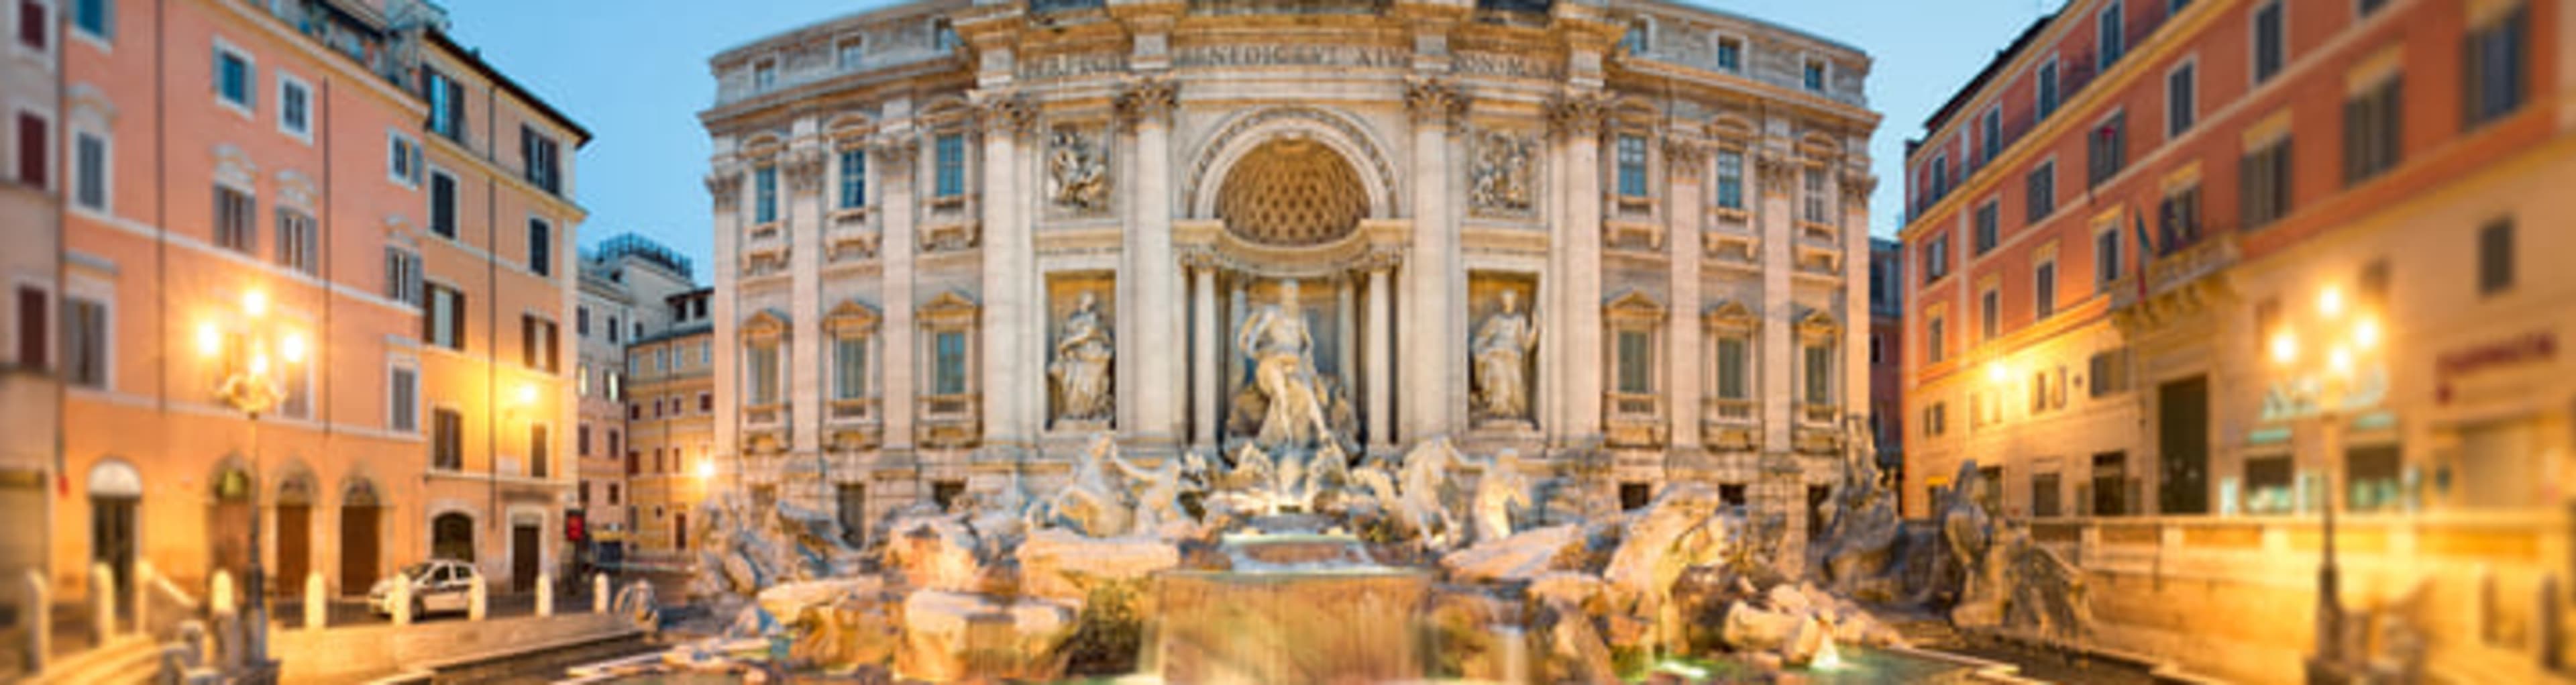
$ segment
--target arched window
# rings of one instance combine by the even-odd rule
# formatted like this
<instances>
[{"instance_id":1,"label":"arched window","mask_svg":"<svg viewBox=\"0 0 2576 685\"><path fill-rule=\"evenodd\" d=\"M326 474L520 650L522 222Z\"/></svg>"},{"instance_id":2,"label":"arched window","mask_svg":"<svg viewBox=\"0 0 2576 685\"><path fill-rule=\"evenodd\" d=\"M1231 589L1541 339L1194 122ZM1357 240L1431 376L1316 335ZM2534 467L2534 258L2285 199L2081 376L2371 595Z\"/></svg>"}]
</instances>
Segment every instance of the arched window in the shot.
<instances>
[{"instance_id":1,"label":"arched window","mask_svg":"<svg viewBox=\"0 0 2576 685\"><path fill-rule=\"evenodd\" d=\"M450 512L437 515L432 521L432 558L471 562L475 560L474 523L471 515L461 512Z\"/></svg>"}]
</instances>

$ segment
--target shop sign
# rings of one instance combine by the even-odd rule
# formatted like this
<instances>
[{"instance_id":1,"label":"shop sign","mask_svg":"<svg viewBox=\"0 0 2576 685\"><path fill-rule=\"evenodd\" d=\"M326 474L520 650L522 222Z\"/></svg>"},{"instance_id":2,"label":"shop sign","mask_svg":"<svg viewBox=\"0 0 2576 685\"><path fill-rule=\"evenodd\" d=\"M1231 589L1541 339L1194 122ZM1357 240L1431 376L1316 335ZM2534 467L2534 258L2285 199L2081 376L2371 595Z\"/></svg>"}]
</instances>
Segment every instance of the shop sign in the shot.
<instances>
[{"instance_id":1,"label":"shop sign","mask_svg":"<svg viewBox=\"0 0 2576 685\"><path fill-rule=\"evenodd\" d=\"M2436 397L2439 403L2447 404L2454 398L2454 382L2462 377L2504 368L2548 362L2555 359L2557 343L2554 331L2542 330L2446 352L2437 357L2435 365Z\"/></svg>"}]
</instances>

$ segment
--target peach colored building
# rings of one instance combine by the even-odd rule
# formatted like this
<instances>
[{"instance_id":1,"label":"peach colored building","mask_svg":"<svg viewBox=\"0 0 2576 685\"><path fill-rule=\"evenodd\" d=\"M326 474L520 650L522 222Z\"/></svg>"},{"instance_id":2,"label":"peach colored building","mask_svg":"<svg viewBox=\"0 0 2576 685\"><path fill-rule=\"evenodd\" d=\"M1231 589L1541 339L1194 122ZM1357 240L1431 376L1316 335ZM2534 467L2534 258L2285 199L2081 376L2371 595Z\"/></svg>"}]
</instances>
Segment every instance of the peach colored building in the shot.
<instances>
[{"instance_id":1,"label":"peach colored building","mask_svg":"<svg viewBox=\"0 0 2576 685\"><path fill-rule=\"evenodd\" d=\"M626 364L631 386L627 404L628 463L634 467L627 477L631 498L624 513L630 535L628 548L640 559L668 561L692 548L690 521L710 488L724 485L713 461L715 416L713 328L706 311L714 289L704 288L668 296L665 305L675 312L667 327L627 345Z\"/></svg>"},{"instance_id":2,"label":"peach colored building","mask_svg":"<svg viewBox=\"0 0 2576 685\"><path fill-rule=\"evenodd\" d=\"M2250 682L2295 682L2320 641L2319 596L2327 558L2322 513L2336 512L2333 564L2349 629L2380 645L2400 624L2424 641L2430 678L2452 682L2564 682L2568 677L2569 490L2576 361L2559 350L2576 330L2576 274L2548 266L2576 246L2564 218L2576 209L2576 54L2565 50L2576 23L2564 0L2077 0L2033 26L1933 116L1907 154L1906 505L1913 516L1973 460L1988 504L2088 571L2097 643L2177 659L2196 669Z\"/></svg>"},{"instance_id":3,"label":"peach colored building","mask_svg":"<svg viewBox=\"0 0 2576 685\"><path fill-rule=\"evenodd\" d=\"M57 449L60 378L81 368L59 357L62 322L57 294L62 190L68 185L62 178L58 68L63 22L52 0L18 0L0 23L0 121L6 121L6 135L0 135L0 292L0 387L0 480L0 521L28 523L26 532L0 536L0 577L16 579L44 566L48 537L41 526L49 518L59 456ZM33 617L25 582L0 587L0 612L16 618L0 619L0 680L10 680L26 661L21 655Z\"/></svg>"},{"instance_id":4,"label":"peach colored building","mask_svg":"<svg viewBox=\"0 0 2576 685\"><path fill-rule=\"evenodd\" d=\"M584 211L573 203L572 155L589 134L447 37L444 10L417 0L284 3L78 1L101 5L102 26L65 42L65 130L101 141L99 202L70 205L63 248L65 308L94 307L103 325L82 339L107 361L99 374L66 380L63 493L56 505L51 576L71 594L89 591L84 569L103 561L128 580L143 562L186 587L259 553L280 591L318 574L333 593L358 593L399 566L435 556L472 558L503 592L524 588L560 557L561 511L573 492L569 453L574 390L557 330L574 297L571 245ZM259 326L309 339L309 358L279 373L287 399L255 424L220 401L215 390L225 367L214 345ZM271 304L257 321L242 315L244 296L256 290ZM244 530L259 516L267 542L254 551Z\"/></svg>"}]
</instances>

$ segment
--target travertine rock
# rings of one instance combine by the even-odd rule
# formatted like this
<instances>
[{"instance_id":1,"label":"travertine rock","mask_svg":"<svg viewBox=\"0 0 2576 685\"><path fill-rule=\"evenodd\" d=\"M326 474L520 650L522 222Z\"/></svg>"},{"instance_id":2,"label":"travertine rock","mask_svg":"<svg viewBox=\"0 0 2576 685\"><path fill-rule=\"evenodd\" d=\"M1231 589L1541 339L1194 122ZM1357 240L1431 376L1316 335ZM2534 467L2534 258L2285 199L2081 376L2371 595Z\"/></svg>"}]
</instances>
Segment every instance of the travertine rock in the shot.
<instances>
[{"instance_id":1,"label":"travertine rock","mask_svg":"<svg viewBox=\"0 0 2576 685\"><path fill-rule=\"evenodd\" d=\"M1015 552L1021 568L1022 590L1029 595L1080 603L1094 581L1136 579L1180 564L1179 550L1174 544L1150 537L1131 537L1107 539L1089 538L1065 529L1045 529L1029 535Z\"/></svg>"},{"instance_id":2,"label":"travertine rock","mask_svg":"<svg viewBox=\"0 0 2576 685\"><path fill-rule=\"evenodd\" d=\"M1568 524L1526 531L1498 540L1484 541L1442 557L1440 563L1454 581L1482 583L1527 581L1552 571L1566 570L1562 562L1580 555L1586 540L1584 527Z\"/></svg>"}]
</instances>

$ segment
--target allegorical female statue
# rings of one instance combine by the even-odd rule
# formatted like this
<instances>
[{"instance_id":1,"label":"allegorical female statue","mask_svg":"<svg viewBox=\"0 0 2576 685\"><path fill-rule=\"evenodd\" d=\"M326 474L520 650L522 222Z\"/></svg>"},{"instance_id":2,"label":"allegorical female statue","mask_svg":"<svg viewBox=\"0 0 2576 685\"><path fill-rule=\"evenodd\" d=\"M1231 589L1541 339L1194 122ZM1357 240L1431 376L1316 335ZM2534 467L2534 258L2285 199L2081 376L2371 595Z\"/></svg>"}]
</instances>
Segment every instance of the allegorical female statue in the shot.
<instances>
[{"instance_id":1,"label":"allegorical female statue","mask_svg":"<svg viewBox=\"0 0 2576 685\"><path fill-rule=\"evenodd\" d=\"M1477 331L1471 346L1474 368L1476 414L1480 418L1512 420L1527 416L1527 389L1524 377L1527 356L1536 343L1536 331L1526 316L1518 311L1516 291L1504 290L1501 294L1501 308L1486 319Z\"/></svg>"},{"instance_id":2,"label":"allegorical female statue","mask_svg":"<svg viewBox=\"0 0 2576 685\"><path fill-rule=\"evenodd\" d=\"M1050 363L1048 372L1058 385L1058 419L1072 421L1106 421L1113 414L1114 406L1110 366L1114 356L1114 346L1110 332L1100 319L1093 294L1085 292L1078 296L1075 308L1065 319L1061 335L1055 347L1056 359Z\"/></svg>"},{"instance_id":3,"label":"allegorical female statue","mask_svg":"<svg viewBox=\"0 0 2576 685\"><path fill-rule=\"evenodd\" d=\"M1251 314L1237 333L1236 344L1240 352L1255 363L1251 381L1266 401L1266 410L1254 443L1266 452L1305 451L1330 438L1322 392L1311 355L1313 342L1299 308L1297 281L1291 279L1281 284L1281 302L1260 307Z\"/></svg>"}]
</instances>

